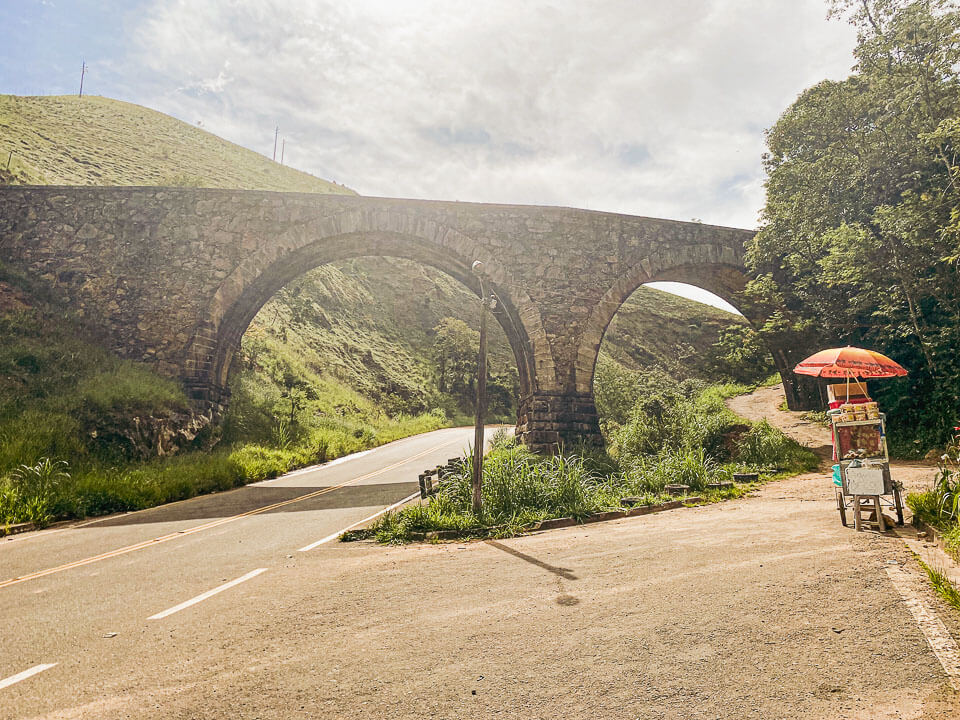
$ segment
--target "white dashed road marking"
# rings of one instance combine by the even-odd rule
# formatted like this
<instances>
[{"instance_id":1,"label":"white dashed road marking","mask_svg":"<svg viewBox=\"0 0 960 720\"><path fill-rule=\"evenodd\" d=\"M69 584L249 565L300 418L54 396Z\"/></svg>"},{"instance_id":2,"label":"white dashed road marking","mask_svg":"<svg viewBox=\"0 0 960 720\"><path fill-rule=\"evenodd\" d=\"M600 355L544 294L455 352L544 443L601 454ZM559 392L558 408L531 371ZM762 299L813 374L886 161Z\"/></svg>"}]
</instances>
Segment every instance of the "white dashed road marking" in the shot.
<instances>
[{"instance_id":1,"label":"white dashed road marking","mask_svg":"<svg viewBox=\"0 0 960 720\"><path fill-rule=\"evenodd\" d=\"M21 672L0 681L0 689L3 689L22 681L30 677L53 667L58 663L51 663L49 664L39 664Z\"/></svg>"},{"instance_id":2,"label":"white dashed road marking","mask_svg":"<svg viewBox=\"0 0 960 720\"><path fill-rule=\"evenodd\" d=\"M166 610L149 617L148 620L156 620L164 618L200 602L237 585L253 578L267 570L267 568L259 568L255 570L186 601Z\"/></svg>"}]
</instances>

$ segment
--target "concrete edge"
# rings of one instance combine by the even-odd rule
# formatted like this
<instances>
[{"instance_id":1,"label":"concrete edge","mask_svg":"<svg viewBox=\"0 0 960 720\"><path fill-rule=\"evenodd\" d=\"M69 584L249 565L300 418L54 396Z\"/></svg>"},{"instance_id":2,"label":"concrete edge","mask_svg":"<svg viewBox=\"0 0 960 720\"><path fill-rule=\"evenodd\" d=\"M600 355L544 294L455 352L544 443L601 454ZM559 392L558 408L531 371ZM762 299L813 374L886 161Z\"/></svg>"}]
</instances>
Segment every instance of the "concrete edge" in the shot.
<instances>
[{"instance_id":1,"label":"concrete edge","mask_svg":"<svg viewBox=\"0 0 960 720\"><path fill-rule=\"evenodd\" d=\"M526 525L521 528L522 533L536 532L634 517L642 516L679 508L704 501L700 495L683 499L654 505L637 507L627 510L617 510L594 513L580 520L572 517L553 518ZM461 540L477 536L477 532L449 530L441 530L411 534L411 540L416 541ZM496 526L485 529L488 534L506 526Z\"/></svg>"},{"instance_id":2,"label":"concrete edge","mask_svg":"<svg viewBox=\"0 0 960 720\"><path fill-rule=\"evenodd\" d=\"M33 522L25 522L6 525L0 525L0 537L19 534L32 531L39 529Z\"/></svg>"}]
</instances>

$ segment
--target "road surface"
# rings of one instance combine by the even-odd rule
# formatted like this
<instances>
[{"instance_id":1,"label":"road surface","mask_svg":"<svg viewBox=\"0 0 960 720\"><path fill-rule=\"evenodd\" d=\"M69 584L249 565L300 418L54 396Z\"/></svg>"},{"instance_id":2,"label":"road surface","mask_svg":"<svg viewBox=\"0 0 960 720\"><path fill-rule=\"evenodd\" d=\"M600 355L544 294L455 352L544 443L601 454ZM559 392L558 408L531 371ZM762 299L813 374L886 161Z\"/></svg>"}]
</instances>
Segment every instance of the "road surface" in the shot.
<instances>
[{"instance_id":1,"label":"road surface","mask_svg":"<svg viewBox=\"0 0 960 720\"><path fill-rule=\"evenodd\" d=\"M3 642L0 679L35 672L0 691L0 717L67 719L283 720L356 718L577 719L612 718L850 720L906 719L957 720L960 671L945 653L960 625L924 582L912 557L898 538L840 527L825 475L815 473L768 485L752 498L498 541L385 547L369 543L327 543L303 553L299 549L378 507L333 501L345 488L318 497L339 507L285 508L233 521L176 540L0 589ZM71 549L82 529L0 547L0 560L30 554L18 572L60 563L53 550L72 558L90 554ZM112 544L101 538L96 551L139 540L135 525L111 524L96 532L134 533ZM154 537L173 527L161 509ZM223 514L202 511L191 523L219 520ZM344 464L337 481L356 475Z\"/></svg>"},{"instance_id":2,"label":"road surface","mask_svg":"<svg viewBox=\"0 0 960 720\"><path fill-rule=\"evenodd\" d=\"M0 540L0 718L33 716L72 705L75 698L96 690L117 673L114 663L128 664L141 646L170 644L169 623L183 622L176 614L206 625L211 618L186 611L216 597L215 608L234 602L227 595L242 584L261 585L279 567L296 565L299 558L331 543L340 532L418 491L417 474L462 454L473 439L473 428L453 428L427 433L261 483L142 511ZM180 605L237 580L226 588L184 607Z\"/></svg>"}]
</instances>

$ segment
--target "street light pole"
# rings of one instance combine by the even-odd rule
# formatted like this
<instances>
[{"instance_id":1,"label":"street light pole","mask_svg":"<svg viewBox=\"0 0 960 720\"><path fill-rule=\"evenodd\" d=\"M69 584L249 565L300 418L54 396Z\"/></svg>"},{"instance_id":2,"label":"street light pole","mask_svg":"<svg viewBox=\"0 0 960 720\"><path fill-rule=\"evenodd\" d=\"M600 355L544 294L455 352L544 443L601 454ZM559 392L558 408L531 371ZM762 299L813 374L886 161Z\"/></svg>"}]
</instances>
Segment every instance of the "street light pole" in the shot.
<instances>
[{"instance_id":1,"label":"street light pole","mask_svg":"<svg viewBox=\"0 0 960 720\"><path fill-rule=\"evenodd\" d=\"M482 479L484 444L484 419L487 401L486 392L486 327L487 323L488 299L484 282L484 270L482 261L475 261L472 266L472 271L477 275L480 284L481 304L480 330L479 345L474 448L473 458L472 497L472 507L474 515L479 516L482 511Z\"/></svg>"}]
</instances>

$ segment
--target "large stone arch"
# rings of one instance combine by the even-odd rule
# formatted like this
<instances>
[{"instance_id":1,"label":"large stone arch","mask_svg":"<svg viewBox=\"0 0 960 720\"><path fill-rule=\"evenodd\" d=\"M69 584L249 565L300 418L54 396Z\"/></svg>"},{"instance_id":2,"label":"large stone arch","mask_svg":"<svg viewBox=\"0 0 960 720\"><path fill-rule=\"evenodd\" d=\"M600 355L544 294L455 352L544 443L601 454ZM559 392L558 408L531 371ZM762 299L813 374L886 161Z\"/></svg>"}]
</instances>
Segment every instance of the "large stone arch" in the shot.
<instances>
[{"instance_id":1,"label":"large stone arch","mask_svg":"<svg viewBox=\"0 0 960 720\"><path fill-rule=\"evenodd\" d=\"M228 398L227 378L243 334L260 308L284 286L310 270L324 264L353 258L374 256L402 258L434 267L462 283L480 297L479 279L470 269L475 258L485 263L489 288L500 299L493 313L507 337L515 356L521 389L520 408L537 389L539 376L553 373L553 363L537 308L523 291L502 287L502 270L484 247L459 231L417 217L399 213L351 211L317 221L294 223L269 242L264 242L223 280L205 309L187 349L184 362L184 381L192 397L220 411Z\"/></svg>"}]
</instances>

